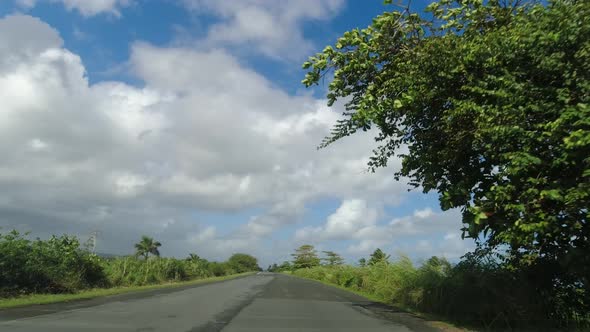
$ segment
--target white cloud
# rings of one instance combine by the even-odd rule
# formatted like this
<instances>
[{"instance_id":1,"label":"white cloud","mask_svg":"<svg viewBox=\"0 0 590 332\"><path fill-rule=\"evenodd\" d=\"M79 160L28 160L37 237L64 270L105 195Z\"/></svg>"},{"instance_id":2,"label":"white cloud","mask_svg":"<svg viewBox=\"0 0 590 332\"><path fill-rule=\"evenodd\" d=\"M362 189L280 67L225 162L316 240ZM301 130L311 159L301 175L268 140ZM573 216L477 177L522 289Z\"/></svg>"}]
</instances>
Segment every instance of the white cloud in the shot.
<instances>
[{"instance_id":1,"label":"white cloud","mask_svg":"<svg viewBox=\"0 0 590 332\"><path fill-rule=\"evenodd\" d=\"M473 249L473 241L467 239L463 241L460 237L460 228L463 226L461 222L461 213L459 209L450 210L445 212L435 212L429 208L417 210L410 216L393 219L389 224L381 226L376 230L373 237L369 236L363 240L365 241L378 243L371 248L389 244L392 249L410 254L416 256L427 257L436 255L452 259L457 259L468 251ZM349 249L353 252L359 253L361 248L353 246ZM395 244L401 240L405 240L406 244L400 246ZM386 233L390 237L389 243L383 239Z\"/></svg>"},{"instance_id":2,"label":"white cloud","mask_svg":"<svg viewBox=\"0 0 590 332\"><path fill-rule=\"evenodd\" d=\"M389 223L389 227L393 233L399 236L412 235L428 233L441 232L449 230L459 230L461 227L461 212L457 209L452 210L442 213L435 213L429 208L414 211L413 215L399 218L395 218Z\"/></svg>"},{"instance_id":3,"label":"white cloud","mask_svg":"<svg viewBox=\"0 0 590 332\"><path fill-rule=\"evenodd\" d=\"M58 48L62 46L63 42L58 32L39 19L22 15L11 15L0 20L0 39L2 42L0 45L0 69L4 70L6 66L10 67L22 63L23 60L32 57L37 57L40 53L52 48Z\"/></svg>"},{"instance_id":4,"label":"white cloud","mask_svg":"<svg viewBox=\"0 0 590 332\"><path fill-rule=\"evenodd\" d=\"M400 251L410 254L425 256L438 255L453 258L459 257L472 247L470 242L461 240L458 234L461 227L461 215L458 209L445 212L435 212L430 208L416 210L410 215L394 219L388 223L378 222L379 216L378 209L371 207L363 200L356 199L343 201L340 207L328 217L324 225L303 227L297 230L293 239L298 243L308 242L317 244L329 240L345 240L353 242L347 247L347 252L354 255L367 255L378 248ZM400 246L399 242L410 243Z\"/></svg>"},{"instance_id":5,"label":"white cloud","mask_svg":"<svg viewBox=\"0 0 590 332\"><path fill-rule=\"evenodd\" d=\"M418 218L423 219L433 216L434 214L431 208L426 208L422 210L416 210L414 213L414 217Z\"/></svg>"},{"instance_id":6,"label":"white cloud","mask_svg":"<svg viewBox=\"0 0 590 332\"><path fill-rule=\"evenodd\" d=\"M368 207L367 202L359 199L355 199L353 200L345 200L335 213L329 216L324 229L329 238L339 238L348 236L348 234L353 234L364 227L371 226L376 222L377 214L375 210Z\"/></svg>"},{"instance_id":7,"label":"white cloud","mask_svg":"<svg viewBox=\"0 0 590 332\"><path fill-rule=\"evenodd\" d=\"M308 55L312 52L314 47L303 35L301 27L302 23L309 20L323 20L334 16L343 6L344 0L292 0L276 1L258 0L245 0L232 2L211 0L183 0L186 7L199 14L213 15L219 18L219 22L209 27L206 44L217 45L235 45L249 48L270 57L277 58L299 59L303 56Z\"/></svg>"},{"instance_id":8,"label":"white cloud","mask_svg":"<svg viewBox=\"0 0 590 332\"><path fill-rule=\"evenodd\" d=\"M93 16L104 13L120 16L120 9L130 4L132 0L17 0L17 2L21 7L28 8L32 8L39 2L46 1L44 2L60 3L65 6L69 10L76 10L85 16Z\"/></svg>"},{"instance_id":9,"label":"white cloud","mask_svg":"<svg viewBox=\"0 0 590 332\"><path fill-rule=\"evenodd\" d=\"M359 232L371 228L376 223L377 217L377 210L368 206L367 202L361 199L349 199L343 201L338 209L328 217L324 226L320 227L306 227L297 231L294 238L299 241L313 240L318 241L340 239L348 239L357 237Z\"/></svg>"},{"instance_id":10,"label":"white cloud","mask_svg":"<svg viewBox=\"0 0 590 332\"><path fill-rule=\"evenodd\" d=\"M370 133L359 134L320 152L314 149L339 116L325 106L325 101L306 96L292 96L277 88L261 75L242 65L225 50L202 51L186 48L164 48L140 43L133 45L130 63L137 77L146 83L141 89L118 81L89 84L81 58L64 48L58 33L48 25L35 18L20 15L0 19L0 97L4 102L0 112L0 151L3 156L0 166L0 227L32 230L39 236L64 232L84 235L95 229L102 231L101 246L111 251L128 252L140 234L155 234L164 244L163 253L182 256L191 250L222 258L236 249L263 253L263 240L282 227L299 221L309 203L326 197L345 201L325 227L331 238L343 237L348 230L367 235L375 222L375 210L363 202L398 203L406 186L393 181L390 168L373 174L365 172L368 155L375 144ZM218 213L230 213L256 208L255 217L233 225L224 233L193 215L196 210Z\"/></svg>"},{"instance_id":11,"label":"white cloud","mask_svg":"<svg viewBox=\"0 0 590 332\"><path fill-rule=\"evenodd\" d=\"M467 240L462 240L458 231L453 233L447 233L432 240L421 240L416 243L416 245L410 246L406 246L406 250L412 251L412 252L425 258L427 257L434 256L444 257L453 260L457 260L466 253L473 250L475 246L473 241Z\"/></svg>"}]
</instances>

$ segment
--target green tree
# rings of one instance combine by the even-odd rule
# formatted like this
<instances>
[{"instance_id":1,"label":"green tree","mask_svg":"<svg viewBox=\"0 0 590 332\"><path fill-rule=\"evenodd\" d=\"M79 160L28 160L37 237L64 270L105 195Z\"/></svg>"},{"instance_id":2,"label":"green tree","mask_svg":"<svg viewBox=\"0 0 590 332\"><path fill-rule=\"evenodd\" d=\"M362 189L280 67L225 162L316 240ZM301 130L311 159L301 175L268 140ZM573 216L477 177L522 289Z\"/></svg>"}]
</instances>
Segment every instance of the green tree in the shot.
<instances>
[{"instance_id":1,"label":"green tree","mask_svg":"<svg viewBox=\"0 0 590 332\"><path fill-rule=\"evenodd\" d=\"M294 254L292 254L293 258L293 268L297 269L304 268L309 268L321 265L320 264L320 260L317 253L312 245L303 245L298 248Z\"/></svg>"},{"instance_id":2,"label":"green tree","mask_svg":"<svg viewBox=\"0 0 590 332\"><path fill-rule=\"evenodd\" d=\"M360 258L358 262L358 263L360 267L364 267L368 264L367 263L365 258Z\"/></svg>"},{"instance_id":3,"label":"green tree","mask_svg":"<svg viewBox=\"0 0 590 332\"><path fill-rule=\"evenodd\" d=\"M293 268L292 264L288 261L284 261L278 268L278 272L285 271L289 271L293 270Z\"/></svg>"},{"instance_id":4,"label":"green tree","mask_svg":"<svg viewBox=\"0 0 590 332\"><path fill-rule=\"evenodd\" d=\"M318 83L330 71L334 72L327 97L330 105L339 99L347 100L345 118L337 123L322 147L360 130L376 129L379 145L369 163L370 170L385 166L394 155L401 158L402 166L395 178L410 178L410 184L426 191L438 191L441 209L461 208L464 235L492 248L509 248L508 257L513 264L528 266L540 264L557 273L548 279L570 280L590 288L590 227L588 223L590 198L590 1L554 0L545 5L514 0L440 0L428 6L426 16L408 10L388 12L376 17L368 28L351 30L303 65L308 72L303 82L307 87Z\"/></svg>"},{"instance_id":5,"label":"green tree","mask_svg":"<svg viewBox=\"0 0 590 332\"><path fill-rule=\"evenodd\" d=\"M210 262L208 265L208 270L215 276L222 276L229 275L235 272L230 266L227 262Z\"/></svg>"},{"instance_id":6,"label":"green tree","mask_svg":"<svg viewBox=\"0 0 590 332\"><path fill-rule=\"evenodd\" d=\"M322 259L324 260L326 265L331 266L341 265L344 263L344 259L338 254L332 251L323 251L323 252L326 256L326 257Z\"/></svg>"},{"instance_id":7,"label":"green tree","mask_svg":"<svg viewBox=\"0 0 590 332\"><path fill-rule=\"evenodd\" d=\"M188 257L186 259L187 261L196 262L201 262L203 259L201 257L194 253L190 253Z\"/></svg>"},{"instance_id":8,"label":"green tree","mask_svg":"<svg viewBox=\"0 0 590 332\"><path fill-rule=\"evenodd\" d=\"M390 257L390 255L386 255L381 249L377 248L370 256L370 258L368 262L368 265L372 265L376 264L380 262L387 262Z\"/></svg>"},{"instance_id":9,"label":"green tree","mask_svg":"<svg viewBox=\"0 0 590 332\"><path fill-rule=\"evenodd\" d=\"M201 257L194 253L190 253L186 260L186 261L190 263L188 266L188 270L192 276L203 277L210 275L209 262L205 259Z\"/></svg>"},{"instance_id":10,"label":"green tree","mask_svg":"<svg viewBox=\"0 0 590 332\"><path fill-rule=\"evenodd\" d=\"M241 253L236 253L231 256L228 260L228 264L235 272L240 273L252 271L258 271L262 269L258 266L258 262L256 258L250 255Z\"/></svg>"},{"instance_id":11,"label":"green tree","mask_svg":"<svg viewBox=\"0 0 590 332\"><path fill-rule=\"evenodd\" d=\"M144 235L139 242L135 244L136 252L136 256L141 256L148 260L150 254L154 256L159 257L160 253L158 248L161 247L161 243L157 241L150 237Z\"/></svg>"}]
</instances>

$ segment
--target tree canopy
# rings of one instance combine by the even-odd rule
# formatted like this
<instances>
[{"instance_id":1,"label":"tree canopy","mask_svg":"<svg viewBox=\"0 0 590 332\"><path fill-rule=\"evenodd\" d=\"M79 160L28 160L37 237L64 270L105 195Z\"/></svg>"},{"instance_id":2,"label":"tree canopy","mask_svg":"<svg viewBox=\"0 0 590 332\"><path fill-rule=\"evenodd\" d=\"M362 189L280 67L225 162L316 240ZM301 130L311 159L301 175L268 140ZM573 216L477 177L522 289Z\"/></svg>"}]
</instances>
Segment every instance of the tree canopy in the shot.
<instances>
[{"instance_id":1,"label":"tree canopy","mask_svg":"<svg viewBox=\"0 0 590 332\"><path fill-rule=\"evenodd\" d=\"M236 253L231 256L228 260L228 265L232 268L238 273L253 271L258 271L262 269L258 265L257 258L247 254L240 253Z\"/></svg>"},{"instance_id":2,"label":"tree canopy","mask_svg":"<svg viewBox=\"0 0 590 332\"><path fill-rule=\"evenodd\" d=\"M293 266L295 269L304 268L309 268L320 265L320 260L315 249L313 245L303 245L296 249L295 254L291 254L293 257Z\"/></svg>"},{"instance_id":3,"label":"tree canopy","mask_svg":"<svg viewBox=\"0 0 590 332\"><path fill-rule=\"evenodd\" d=\"M382 262L387 262L390 257L391 256L386 254L379 248L377 248L370 256L370 258L367 264L369 265L373 265Z\"/></svg>"},{"instance_id":4,"label":"tree canopy","mask_svg":"<svg viewBox=\"0 0 590 332\"><path fill-rule=\"evenodd\" d=\"M544 4L515 0L440 0L429 5L424 13L414 13L407 9L387 12L375 18L368 28L348 31L331 46L309 59L303 66L308 72L303 82L307 87L316 84L333 71L327 96L330 106L339 98L346 102L346 113L323 143L321 148L360 130L376 129L378 146L369 162L369 169L383 167L395 156L401 158L402 167L396 174L396 179L407 178L412 186L439 193L441 209L462 208L463 237L470 237L491 248L508 247L511 260L523 264L544 261L563 266L570 272L582 273L587 283L590 272L590 229L588 225L590 188L590 1L558 0Z\"/></svg>"},{"instance_id":5,"label":"tree canopy","mask_svg":"<svg viewBox=\"0 0 590 332\"><path fill-rule=\"evenodd\" d=\"M358 261L358 265L361 267L365 267L367 264L367 262L365 258L360 258Z\"/></svg>"},{"instance_id":6,"label":"tree canopy","mask_svg":"<svg viewBox=\"0 0 590 332\"><path fill-rule=\"evenodd\" d=\"M324 255L326 256L322 259L324 260L326 265L331 266L342 265L344 262L344 260L340 255L333 251L323 251Z\"/></svg>"}]
</instances>

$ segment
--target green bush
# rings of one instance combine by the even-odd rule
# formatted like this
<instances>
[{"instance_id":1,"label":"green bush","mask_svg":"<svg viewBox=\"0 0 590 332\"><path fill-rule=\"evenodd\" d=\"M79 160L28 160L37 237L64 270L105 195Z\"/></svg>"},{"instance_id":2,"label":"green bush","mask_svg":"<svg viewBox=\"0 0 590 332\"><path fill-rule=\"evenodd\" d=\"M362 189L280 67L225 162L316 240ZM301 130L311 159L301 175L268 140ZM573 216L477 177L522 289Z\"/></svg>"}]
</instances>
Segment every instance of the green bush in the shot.
<instances>
[{"instance_id":1,"label":"green bush","mask_svg":"<svg viewBox=\"0 0 590 332\"><path fill-rule=\"evenodd\" d=\"M60 237L53 237L48 240L44 241L38 239L33 241L27 239L15 230L7 234L0 234L0 295L10 295L41 292L56 293L70 292L80 289L92 287L103 287L108 284L108 280L101 266L100 258L81 249L79 242L75 237L65 235Z\"/></svg>"},{"instance_id":2,"label":"green bush","mask_svg":"<svg viewBox=\"0 0 590 332\"><path fill-rule=\"evenodd\" d=\"M219 262L211 262L207 265L210 272L211 272L213 276L223 276L236 273L233 269L228 263L224 262L223 263Z\"/></svg>"}]
</instances>

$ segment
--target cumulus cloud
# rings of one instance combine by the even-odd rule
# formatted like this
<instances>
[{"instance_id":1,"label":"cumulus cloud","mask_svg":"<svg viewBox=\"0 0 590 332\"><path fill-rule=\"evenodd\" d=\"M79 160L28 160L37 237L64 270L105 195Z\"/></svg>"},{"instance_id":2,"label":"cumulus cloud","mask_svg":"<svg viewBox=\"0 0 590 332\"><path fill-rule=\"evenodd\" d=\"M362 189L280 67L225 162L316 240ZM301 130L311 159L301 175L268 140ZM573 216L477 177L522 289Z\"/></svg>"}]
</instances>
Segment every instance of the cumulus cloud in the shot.
<instances>
[{"instance_id":1,"label":"cumulus cloud","mask_svg":"<svg viewBox=\"0 0 590 332\"><path fill-rule=\"evenodd\" d=\"M378 226L368 231L358 244L349 247L349 252L356 253L365 253L380 246L385 246L393 252L397 251L409 254L415 257L441 256L451 259L457 259L474 248L474 241L467 239L463 240L460 236L461 220L461 213L459 209L455 209L444 212L434 212L430 207L416 211L411 215L393 219L387 224Z\"/></svg>"},{"instance_id":2,"label":"cumulus cloud","mask_svg":"<svg viewBox=\"0 0 590 332\"><path fill-rule=\"evenodd\" d=\"M210 0L182 0L187 8L199 14L206 15L213 15L219 18L219 22L209 27L206 43L217 45L233 45L246 46L269 57L297 59L313 51L313 45L304 36L301 27L302 22L313 20L322 20L332 17L342 8L344 0L288 0L282 1L248 0L233 2Z\"/></svg>"},{"instance_id":3,"label":"cumulus cloud","mask_svg":"<svg viewBox=\"0 0 590 332\"><path fill-rule=\"evenodd\" d=\"M316 241L342 239L349 239L357 237L359 231L363 231L374 227L377 220L377 213L376 209L369 207L366 201L359 199L349 199L343 201L338 209L328 217L324 226L318 227L307 227L300 229L294 234L297 241L314 240Z\"/></svg>"},{"instance_id":4,"label":"cumulus cloud","mask_svg":"<svg viewBox=\"0 0 590 332\"><path fill-rule=\"evenodd\" d=\"M264 240L281 227L298 222L309 203L325 197L345 200L324 230L331 236L343 237L345 232L361 225L359 232L374 226L375 219L365 201L398 202L406 186L392 181L391 170L384 169L372 175L365 171L368 154L374 146L371 134L357 135L318 153L315 148L339 115L325 106L325 101L306 96L292 96L277 88L264 77L239 63L235 57L220 49L163 48L143 43L133 44L129 62L135 75L145 83L141 88L114 81L89 84L83 63L79 56L64 48L58 32L39 19L21 15L0 19L0 97L4 102L0 112L0 150L3 156L0 166L0 227L34 231L35 235L70 233L84 235L95 229L101 230L99 247L111 252L129 252L134 241L142 234L154 234L164 245L163 254L181 255L194 251L222 259L235 250L247 250L255 254L264 251ZM195 212L231 213L255 209L249 220L220 227L195 216Z\"/></svg>"},{"instance_id":5,"label":"cumulus cloud","mask_svg":"<svg viewBox=\"0 0 590 332\"><path fill-rule=\"evenodd\" d=\"M347 247L347 253L355 255L367 255L377 248L406 252L414 255L425 256L438 255L450 258L457 258L473 247L471 242L461 240L459 230L461 226L461 215L459 210L453 210L445 212L435 212L430 208L416 210L410 215L394 219L388 222L379 222L379 210L362 199L344 200L338 209L326 219L324 225L316 227L310 226L300 228L295 232L294 239L295 243L320 243L331 240L346 240L353 243Z\"/></svg>"},{"instance_id":6,"label":"cumulus cloud","mask_svg":"<svg viewBox=\"0 0 590 332\"><path fill-rule=\"evenodd\" d=\"M44 51L51 48L58 48L62 46L63 42L58 32L39 19L20 15L13 15L0 20L0 40L2 40L0 47L1 60L2 67L15 65L26 59L37 56Z\"/></svg>"},{"instance_id":7,"label":"cumulus cloud","mask_svg":"<svg viewBox=\"0 0 590 332\"><path fill-rule=\"evenodd\" d=\"M28 8L34 7L37 3L45 1L45 2L62 3L69 11L75 10L86 16L93 16L104 13L120 16L120 9L130 4L132 0L17 0L17 2L21 7Z\"/></svg>"},{"instance_id":8,"label":"cumulus cloud","mask_svg":"<svg viewBox=\"0 0 590 332\"><path fill-rule=\"evenodd\" d=\"M37 237L70 232L84 237L95 229L100 231L98 250L127 254L141 234L153 235L164 244L164 255L184 255L191 251L212 259L223 259L235 251L248 251L268 261L284 256L296 243L341 241L348 244L347 253L365 255L378 247L413 251L425 255L440 253L455 257L470 247L456 237L461 222L458 210L443 213L421 208L410 215L384 222L383 206L399 204L404 198L406 184L393 181L393 169L400 167L398 159L391 160L390 168L368 173L365 165L375 144L372 132L357 134L318 152L315 147L341 115L325 105L327 101L307 96L290 95L233 56L225 46L241 44L243 40L268 56L294 55L310 46L301 33L300 22L321 19L336 14L342 1L242 1L230 4L205 0L185 0L185 4L197 12L211 11L221 19L209 31L206 48L162 47L140 42L132 44L129 65L135 77L144 83L140 87L109 80L90 85L81 57L65 48L58 32L43 21L23 14L0 18L0 97L4 102L0 112L0 189L0 228L32 230ZM289 241L271 240L276 231L299 224L310 204L326 198L341 201L340 205L321 225L300 227ZM117 14L129 1L62 1L66 7L88 16L103 13ZM196 212L204 212L220 215L241 214L243 219L218 226ZM266 20L280 28L269 31L262 29ZM410 245L391 245L402 239L415 239ZM34 6L34 0L22 5Z\"/></svg>"}]
</instances>

